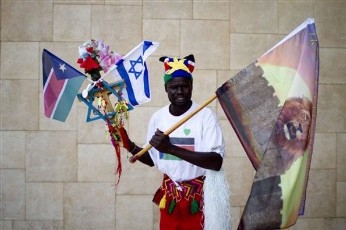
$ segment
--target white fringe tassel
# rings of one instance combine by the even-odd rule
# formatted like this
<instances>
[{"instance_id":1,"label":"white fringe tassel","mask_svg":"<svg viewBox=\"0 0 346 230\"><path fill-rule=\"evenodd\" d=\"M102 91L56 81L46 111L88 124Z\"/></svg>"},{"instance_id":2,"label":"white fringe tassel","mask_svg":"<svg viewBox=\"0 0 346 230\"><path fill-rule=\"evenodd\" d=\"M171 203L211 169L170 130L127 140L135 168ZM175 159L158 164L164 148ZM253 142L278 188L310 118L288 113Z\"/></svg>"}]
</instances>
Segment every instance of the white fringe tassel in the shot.
<instances>
[{"instance_id":1,"label":"white fringe tassel","mask_svg":"<svg viewBox=\"0 0 346 230\"><path fill-rule=\"evenodd\" d=\"M231 224L230 201L230 190L229 185L224 173L223 169L219 170L221 171L207 170L206 176L204 184L204 205L203 209L204 215L204 230L231 230Z\"/></svg>"}]
</instances>

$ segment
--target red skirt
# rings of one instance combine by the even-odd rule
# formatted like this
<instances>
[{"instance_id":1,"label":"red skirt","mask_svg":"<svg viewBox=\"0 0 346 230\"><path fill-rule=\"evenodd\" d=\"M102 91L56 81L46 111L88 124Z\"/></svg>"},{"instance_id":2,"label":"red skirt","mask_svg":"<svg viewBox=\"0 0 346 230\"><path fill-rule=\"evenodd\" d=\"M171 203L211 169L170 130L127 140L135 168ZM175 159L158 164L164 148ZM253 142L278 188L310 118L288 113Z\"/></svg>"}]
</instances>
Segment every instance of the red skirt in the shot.
<instances>
[{"instance_id":1,"label":"red skirt","mask_svg":"<svg viewBox=\"0 0 346 230\"><path fill-rule=\"evenodd\" d=\"M203 189L204 177L199 177L192 180L188 181L179 182L179 187L177 187L171 179L165 174L163 180L161 187L157 191L154 197L153 202L157 204L160 208L160 230L202 230L204 222L203 215Z\"/></svg>"}]
</instances>

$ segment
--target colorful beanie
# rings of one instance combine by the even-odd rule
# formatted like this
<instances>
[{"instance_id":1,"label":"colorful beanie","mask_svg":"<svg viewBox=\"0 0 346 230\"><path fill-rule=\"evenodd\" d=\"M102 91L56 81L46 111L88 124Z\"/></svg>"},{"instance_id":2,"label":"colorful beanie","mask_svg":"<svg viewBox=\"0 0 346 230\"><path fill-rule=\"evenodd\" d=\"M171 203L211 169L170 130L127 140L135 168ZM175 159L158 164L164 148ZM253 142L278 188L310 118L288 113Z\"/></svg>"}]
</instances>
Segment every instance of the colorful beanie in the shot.
<instances>
[{"instance_id":1,"label":"colorful beanie","mask_svg":"<svg viewBox=\"0 0 346 230\"><path fill-rule=\"evenodd\" d=\"M195 65L195 61L194 56L191 54L181 59L176 57L170 58L172 57L167 57L165 56L160 58L159 60L164 63L165 74L164 77L164 82L165 84L171 80L173 78L177 77L192 78L192 73L194 69Z\"/></svg>"}]
</instances>

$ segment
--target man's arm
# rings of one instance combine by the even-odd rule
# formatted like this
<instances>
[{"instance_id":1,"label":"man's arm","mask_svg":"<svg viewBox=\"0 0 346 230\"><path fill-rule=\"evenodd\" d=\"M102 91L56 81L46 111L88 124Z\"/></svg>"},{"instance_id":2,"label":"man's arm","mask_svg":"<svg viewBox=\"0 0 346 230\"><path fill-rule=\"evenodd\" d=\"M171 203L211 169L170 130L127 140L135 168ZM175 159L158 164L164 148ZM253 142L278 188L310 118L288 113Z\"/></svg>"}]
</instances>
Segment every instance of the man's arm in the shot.
<instances>
[{"instance_id":1,"label":"man's arm","mask_svg":"<svg viewBox=\"0 0 346 230\"><path fill-rule=\"evenodd\" d=\"M120 134L123 145L124 148L133 155L134 155L141 151L143 149L139 147L135 144L135 143L131 141L125 128L124 127L120 127L122 128L119 128L119 134ZM147 154L148 152L145 153L145 154L138 158L139 161L151 167L155 165L154 164L149 154Z\"/></svg>"},{"instance_id":2,"label":"man's arm","mask_svg":"<svg viewBox=\"0 0 346 230\"><path fill-rule=\"evenodd\" d=\"M148 152L147 152L142 155L142 156L137 159L144 164L145 164L151 167L155 165L154 164ZM139 147L134 143L135 142L129 141L129 147L128 151L133 155L134 155L141 151L143 149Z\"/></svg>"}]
</instances>

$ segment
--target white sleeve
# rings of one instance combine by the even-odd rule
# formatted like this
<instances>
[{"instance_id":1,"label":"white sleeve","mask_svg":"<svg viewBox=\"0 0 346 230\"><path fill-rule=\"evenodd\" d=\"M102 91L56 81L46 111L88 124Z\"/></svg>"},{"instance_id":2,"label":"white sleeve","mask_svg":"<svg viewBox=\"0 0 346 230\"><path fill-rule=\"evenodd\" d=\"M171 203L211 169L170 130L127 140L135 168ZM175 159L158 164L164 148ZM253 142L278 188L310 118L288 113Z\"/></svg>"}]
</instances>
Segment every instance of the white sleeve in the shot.
<instances>
[{"instance_id":1,"label":"white sleeve","mask_svg":"<svg viewBox=\"0 0 346 230\"><path fill-rule=\"evenodd\" d=\"M208 151L215 152L219 154L223 157L225 156L225 145L223 136L221 128L218 120L215 113L213 111L209 110L210 112L206 113L204 118L203 119L203 130L204 148Z\"/></svg>"}]
</instances>

